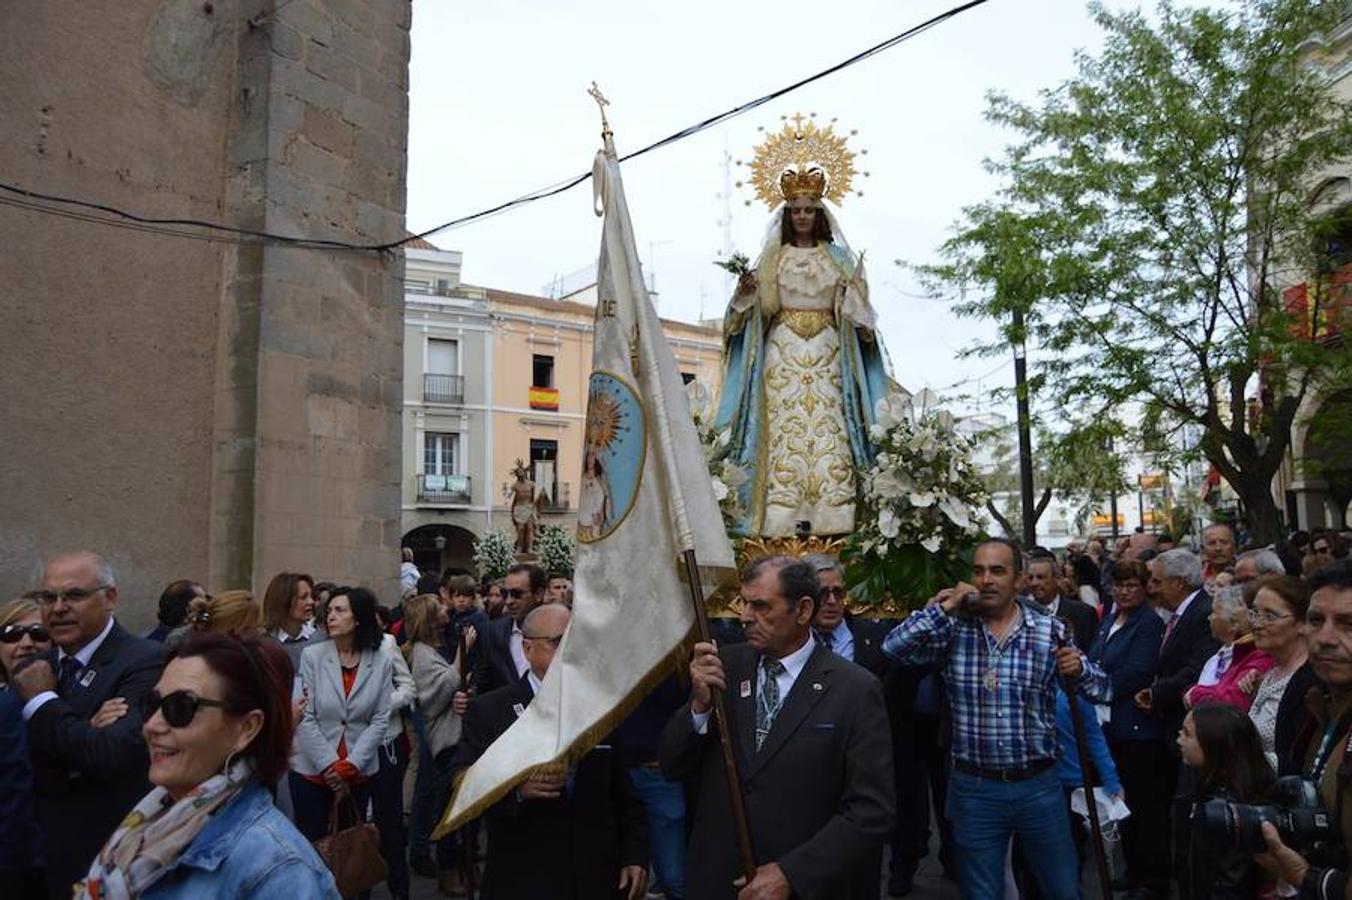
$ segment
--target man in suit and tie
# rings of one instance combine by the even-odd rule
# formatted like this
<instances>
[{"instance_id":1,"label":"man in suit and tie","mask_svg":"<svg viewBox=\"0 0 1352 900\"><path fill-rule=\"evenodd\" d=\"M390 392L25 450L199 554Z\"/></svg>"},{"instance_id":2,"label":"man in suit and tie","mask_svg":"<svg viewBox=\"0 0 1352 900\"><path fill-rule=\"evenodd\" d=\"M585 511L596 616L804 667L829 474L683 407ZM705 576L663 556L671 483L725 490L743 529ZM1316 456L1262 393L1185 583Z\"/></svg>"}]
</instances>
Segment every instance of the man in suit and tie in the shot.
<instances>
[{"instance_id":1,"label":"man in suit and tie","mask_svg":"<svg viewBox=\"0 0 1352 900\"><path fill-rule=\"evenodd\" d=\"M599 743L572 768L537 773L485 811L489 845L484 878L484 900L591 900L618 896L638 900L646 893L648 853L646 813L629 784L628 776L612 742ZM538 692L572 614L566 605L549 603L524 616L523 639L528 671L513 683L478 697L467 712L451 773L455 779L515 722Z\"/></svg>"},{"instance_id":2,"label":"man in suit and tie","mask_svg":"<svg viewBox=\"0 0 1352 900\"><path fill-rule=\"evenodd\" d=\"M1093 643L1098 628L1098 616L1094 609L1082 601L1074 598L1062 596L1057 575L1057 560L1048 552L1032 554L1024 569L1028 592L1035 601L1050 614L1066 623L1070 629L1076 644L1083 651L1087 651Z\"/></svg>"},{"instance_id":3,"label":"man in suit and tie","mask_svg":"<svg viewBox=\"0 0 1352 900\"><path fill-rule=\"evenodd\" d=\"M688 856L686 895L690 900L851 899L855 869L877 860L877 850L890 836L895 803L889 728L880 682L863 668L843 660L811 637L822 588L811 565L780 555L754 561L743 574L741 587L746 643L717 649L710 643L697 643L691 664L692 698L669 721L660 748L662 771L669 779L697 777L698 794ZM722 756L712 717L712 690L729 690L727 711L757 868L750 884L734 885L742 876Z\"/></svg>"},{"instance_id":4,"label":"man in suit and tie","mask_svg":"<svg viewBox=\"0 0 1352 900\"><path fill-rule=\"evenodd\" d=\"M509 570L503 581L504 615L490 622L490 629L482 636L486 661L480 690L484 692L517 683L525 674L529 666L524 652L522 624L529 613L544 602L548 581L545 573L540 567L530 563L519 563Z\"/></svg>"},{"instance_id":5,"label":"man in suit and tie","mask_svg":"<svg viewBox=\"0 0 1352 900\"><path fill-rule=\"evenodd\" d=\"M923 670L893 665L882 652L880 644L895 622L871 621L852 616L847 611L848 593L845 587L843 569L836 557L828 554L810 554L803 559L817 574L821 590L820 606L812 625L818 641L838 656L851 661L873 673L883 685L893 745L897 812L890 841L893 849L889 887L890 896L909 893L918 859L915 850L925 825L918 813L921 802L928 806L924 793L924 776L918 764L908 727L913 724L915 690ZM852 886L851 900L871 900L880 896L882 845L878 846L876 858L858 869Z\"/></svg>"},{"instance_id":6,"label":"man in suit and tie","mask_svg":"<svg viewBox=\"0 0 1352 900\"><path fill-rule=\"evenodd\" d=\"M128 811L148 792L148 755L141 731L141 702L158 680L166 652L161 644L132 636L112 618L118 595L113 572L103 558L88 552L54 557L45 567L42 588L32 594L41 604L43 621L56 647L15 674L15 686L25 703L21 714L26 721L35 772L35 790L39 820L43 828L48 890L51 898L70 898L72 883L84 877L94 857ZM89 723L92 715L110 698L123 698L129 711L114 723L98 729Z\"/></svg>"},{"instance_id":7,"label":"man in suit and tie","mask_svg":"<svg viewBox=\"0 0 1352 900\"><path fill-rule=\"evenodd\" d=\"M1168 551L1149 561L1150 578L1146 593L1160 609L1168 613L1156 676L1151 686L1138 691L1134 698L1135 705L1161 721L1162 739L1168 748L1167 767L1158 773L1174 802L1174 814L1170 823L1175 872L1186 865L1187 812L1191 804L1192 785L1180 778L1180 761L1176 741L1186 714L1182 696L1196 683L1207 660L1218 651L1220 644L1210 631L1211 597L1205 592L1202 560L1191 551L1181 548Z\"/></svg>"}]
</instances>

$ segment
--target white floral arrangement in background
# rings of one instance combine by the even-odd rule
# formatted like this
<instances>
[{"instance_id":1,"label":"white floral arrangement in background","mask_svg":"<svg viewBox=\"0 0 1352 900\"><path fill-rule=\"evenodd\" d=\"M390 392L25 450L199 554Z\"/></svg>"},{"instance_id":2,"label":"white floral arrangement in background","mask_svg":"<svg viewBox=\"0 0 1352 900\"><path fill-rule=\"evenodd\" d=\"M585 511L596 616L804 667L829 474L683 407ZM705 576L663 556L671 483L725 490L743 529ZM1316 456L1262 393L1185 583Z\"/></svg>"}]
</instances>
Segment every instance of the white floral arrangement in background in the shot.
<instances>
[{"instance_id":1,"label":"white floral arrangement in background","mask_svg":"<svg viewBox=\"0 0 1352 900\"><path fill-rule=\"evenodd\" d=\"M969 555L982 532L977 512L985 506L986 494L971 458L971 443L954 429L954 417L945 410L923 410L917 416L908 397L897 392L880 399L869 434L877 456L873 467L860 473L863 504L861 523L845 554L852 596L865 604L889 598L912 604L920 603L964 574Z\"/></svg>"},{"instance_id":2,"label":"white floral arrangement in background","mask_svg":"<svg viewBox=\"0 0 1352 900\"><path fill-rule=\"evenodd\" d=\"M514 536L505 530L495 530L474 541L473 561L480 576L496 580L502 578L516 561Z\"/></svg>"},{"instance_id":3,"label":"white floral arrangement in background","mask_svg":"<svg viewBox=\"0 0 1352 900\"><path fill-rule=\"evenodd\" d=\"M750 477L746 471L725 456L732 437L729 429L718 432L714 424L715 413L708 387L696 379L686 386L693 420L703 449L713 488L726 528L732 530L745 514L739 489Z\"/></svg>"},{"instance_id":4,"label":"white floral arrangement in background","mask_svg":"<svg viewBox=\"0 0 1352 900\"><path fill-rule=\"evenodd\" d=\"M559 526L545 524L540 526L535 546L541 567L551 576L557 574L571 579L573 575L576 544L573 535Z\"/></svg>"}]
</instances>

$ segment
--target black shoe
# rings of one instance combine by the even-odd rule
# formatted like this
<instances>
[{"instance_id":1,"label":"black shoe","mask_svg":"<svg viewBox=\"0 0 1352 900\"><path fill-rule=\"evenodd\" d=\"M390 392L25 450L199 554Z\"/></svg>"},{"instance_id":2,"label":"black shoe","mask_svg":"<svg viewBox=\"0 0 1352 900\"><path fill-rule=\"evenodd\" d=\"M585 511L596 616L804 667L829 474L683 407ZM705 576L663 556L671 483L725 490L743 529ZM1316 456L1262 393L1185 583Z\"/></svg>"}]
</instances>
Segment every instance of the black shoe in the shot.
<instances>
[{"instance_id":1,"label":"black shoe","mask_svg":"<svg viewBox=\"0 0 1352 900\"><path fill-rule=\"evenodd\" d=\"M410 857L409 862L409 868L413 873L422 877L433 878L437 877L437 869L433 861L430 857Z\"/></svg>"}]
</instances>

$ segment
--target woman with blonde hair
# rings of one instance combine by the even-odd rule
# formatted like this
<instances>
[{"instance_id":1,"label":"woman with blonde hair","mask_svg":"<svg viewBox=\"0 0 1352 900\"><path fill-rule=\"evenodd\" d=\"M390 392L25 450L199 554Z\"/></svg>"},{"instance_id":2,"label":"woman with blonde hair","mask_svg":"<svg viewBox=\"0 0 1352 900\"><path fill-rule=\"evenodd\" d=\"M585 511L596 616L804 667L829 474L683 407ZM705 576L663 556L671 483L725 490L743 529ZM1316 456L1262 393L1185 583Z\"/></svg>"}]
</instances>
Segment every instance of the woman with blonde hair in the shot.
<instances>
[{"instance_id":1,"label":"woman with blonde hair","mask_svg":"<svg viewBox=\"0 0 1352 900\"><path fill-rule=\"evenodd\" d=\"M40 607L35 600L25 597L21 597L0 606L0 686L6 685L12 674L23 661L49 650L52 646L51 637L42 623Z\"/></svg>"},{"instance_id":2,"label":"woman with blonde hair","mask_svg":"<svg viewBox=\"0 0 1352 900\"><path fill-rule=\"evenodd\" d=\"M198 597L190 602L185 626L172 633L166 642L172 650L194 635L202 633L226 633L240 635L261 633L263 623L262 610L248 590L229 590L207 597Z\"/></svg>"},{"instance_id":3,"label":"woman with blonde hair","mask_svg":"<svg viewBox=\"0 0 1352 900\"><path fill-rule=\"evenodd\" d=\"M449 620L449 613L436 594L420 594L405 602L405 625L407 641L403 649L412 670L423 727L421 734L433 763L431 803L416 805L410 826L413 834L409 843L414 850L412 865L415 871L427 871L430 861L417 854L426 847L433 824L428 814L443 810L450 797L450 767L461 732L461 715L454 710L454 698L461 685L467 655L478 637L472 625L463 629L463 645L457 642L454 661L448 663L440 651L443 635ZM446 891L454 890L457 856L454 836L437 842L435 867L439 885Z\"/></svg>"}]
</instances>

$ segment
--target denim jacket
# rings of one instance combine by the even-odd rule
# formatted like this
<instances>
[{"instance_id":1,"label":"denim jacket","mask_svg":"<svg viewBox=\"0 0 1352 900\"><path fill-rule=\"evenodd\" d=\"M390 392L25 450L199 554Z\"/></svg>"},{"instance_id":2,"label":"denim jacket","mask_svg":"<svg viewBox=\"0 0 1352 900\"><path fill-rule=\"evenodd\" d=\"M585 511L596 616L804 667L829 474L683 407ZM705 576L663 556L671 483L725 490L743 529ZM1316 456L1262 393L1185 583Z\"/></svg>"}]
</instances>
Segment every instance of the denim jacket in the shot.
<instances>
[{"instance_id":1,"label":"denim jacket","mask_svg":"<svg viewBox=\"0 0 1352 900\"><path fill-rule=\"evenodd\" d=\"M340 900L330 872L308 842L274 805L267 791L256 782L243 789L239 795L213 817L181 855L176 866L142 894L144 900L175 900L179 898L285 898L289 900Z\"/></svg>"}]
</instances>

